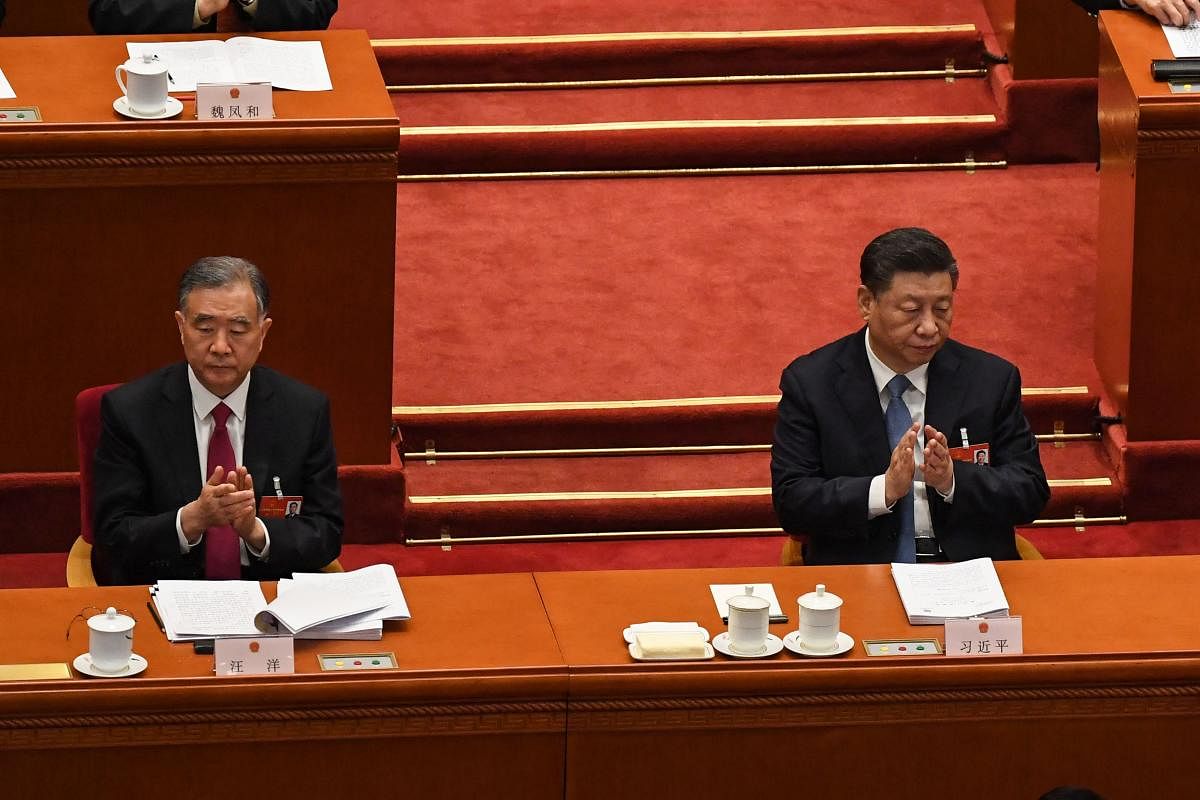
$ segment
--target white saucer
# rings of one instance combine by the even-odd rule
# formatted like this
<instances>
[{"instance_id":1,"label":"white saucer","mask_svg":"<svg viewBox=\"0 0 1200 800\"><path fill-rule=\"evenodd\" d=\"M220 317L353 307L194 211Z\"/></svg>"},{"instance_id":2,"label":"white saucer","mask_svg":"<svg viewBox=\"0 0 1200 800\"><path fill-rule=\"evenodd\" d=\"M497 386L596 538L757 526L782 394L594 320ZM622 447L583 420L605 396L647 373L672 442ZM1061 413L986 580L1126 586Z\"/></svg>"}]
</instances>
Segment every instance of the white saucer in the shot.
<instances>
[{"instance_id":1,"label":"white saucer","mask_svg":"<svg viewBox=\"0 0 1200 800\"><path fill-rule=\"evenodd\" d=\"M709 631L695 623L665 622L634 623L623 630L623 638L627 644L633 644L635 640L635 634L639 632L680 632L701 631L706 642L709 641Z\"/></svg>"},{"instance_id":2,"label":"white saucer","mask_svg":"<svg viewBox=\"0 0 1200 800\"><path fill-rule=\"evenodd\" d=\"M89 653L85 652L74 659L73 666L80 673L94 677L111 678L122 678L136 675L144 671L148 665L147 660L136 653L132 654L128 665L120 671L114 672L107 672L99 670L94 667Z\"/></svg>"},{"instance_id":3,"label":"white saucer","mask_svg":"<svg viewBox=\"0 0 1200 800\"><path fill-rule=\"evenodd\" d=\"M855 640L844 632L839 632L836 646L833 650L823 651L815 651L802 644L799 638L799 631L795 630L785 636L783 642L788 650L799 655L811 657L826 657L838 655L848 652L855 646Z\"/></svg>"},{"instance_id":4,"label":"white saucer","mask_svg":"<svg viewBox=\"0 0 1200 800\"><path fill-rule=\"evenodd\" d=\"M628 645L628 650L631 657L638 661L648 662L669 661L682 661L705 660L714 658L714 650L711 644L705 643L705 651L703 656L689 657L649 657L644 655L639 645L635 642Z\"/></svg>"},{"instance_id":5,"label":"white saucer","mask_svg":"<svg viewBox=\"0 0 1200 800\"><path fill-rule=\"evenodd\" d=\"M736 658L764 658L778 654L783 648L783 642L777 636L768 633L763 650L757 653L750 654L735 651L730 648L728 632L722 632L712 639L712 646L724 655Z\"/></svg>"},{"instance_id":6,"label":"white saucer","mask_svg":"<svg viewBox=\"0 0 1200 800\"><path fill-rule=\"evenodd\" d=\"M138 112L129 107L127 97L123 95L113 101L113 107L115 111L123 116L135 119L151 120L172 118L180 114L183 109L182 101L168 95L163 111L157 114L149 115Z\"/></svg>"}]
</instances>

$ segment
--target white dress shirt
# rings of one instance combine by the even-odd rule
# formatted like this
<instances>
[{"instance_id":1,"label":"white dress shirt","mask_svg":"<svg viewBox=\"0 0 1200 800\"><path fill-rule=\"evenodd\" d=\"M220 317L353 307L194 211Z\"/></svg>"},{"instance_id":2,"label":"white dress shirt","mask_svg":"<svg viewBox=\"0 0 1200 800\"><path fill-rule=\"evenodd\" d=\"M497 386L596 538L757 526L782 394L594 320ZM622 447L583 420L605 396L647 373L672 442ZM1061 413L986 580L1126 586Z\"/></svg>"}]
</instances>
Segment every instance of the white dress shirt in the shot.
<instances>
[{"instance_id":1,"label":"white dress shirt","mask_svg":"<svg viewBox=\"0 0 1200 800\"><path fill-rule=\"evenodd\" d=\"M905 374L912 386L903 393L902 397L914 423L920 424L915 451L916 471L913 481L915 529L917 537L929 537L934 535L930 513L926 485L923 480L924 415L927 392L928 362ZM897 373L882 362L876 355L871 346L869 330L866 335L866 352L879 396L881 409L885 414L890 398L887 385ZM892 508L886 505L885 475L874 476L870 485L868 503L868 516L872 519L891 512ZM948 503L953 503L954 485L952 480L950 491L941 496Z\"/></svg>"},{"instance_id":2,"label":"white dress shirt","mask_svg":"<svg viewBox=\"0 0 1200 800\"><path fill-rule=\"evenodd\" d=\"M243 451L246 416L246 406L250 376L249 372L240 385L225 398L217 397L201 384L190 366L187 371L192 400L194 426L199 456L198 467L202 485L208 482L207 458L210 441L216 426L211 413L219 403L225 403L231 410L226 426L237 463L243 465ZM255 552L244 540L240 540L240 559L243 566L249 565L250 556L263 560L269 555L270 543L269 534L263 521L258 518L257 523L267 540L261 552ZM176 527L182 553L186 554L203 540L203 535L194 543L189 543L182 529L180 508L176 516Z\"/></svg>"}]
</instances>

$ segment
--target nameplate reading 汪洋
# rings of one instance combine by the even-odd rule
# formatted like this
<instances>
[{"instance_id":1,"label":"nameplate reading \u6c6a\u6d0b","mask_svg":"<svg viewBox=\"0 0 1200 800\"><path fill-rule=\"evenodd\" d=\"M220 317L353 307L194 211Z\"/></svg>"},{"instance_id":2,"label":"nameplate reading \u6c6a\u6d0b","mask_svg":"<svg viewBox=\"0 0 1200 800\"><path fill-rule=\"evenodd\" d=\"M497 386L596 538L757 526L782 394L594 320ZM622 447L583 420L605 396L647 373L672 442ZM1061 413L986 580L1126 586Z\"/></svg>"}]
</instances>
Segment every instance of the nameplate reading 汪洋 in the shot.
<instances>
[{"instance_id":1,"label":"nameplate reading \u6c6a\u6d0b","mask_svg":"<svg viewBox=\"0 0 1200 800\"><path fill-rule=\"evenodd\" d=\"M1022 618L1018 617L947 619L945 625L945 652L948 657L985 657L1014 655L1023 653Z\"/></svg>"},{"instance_id":2,"label":"nameplate reading \u6c6a\u6d0b","mask_svg":"<svg viewBox=\"0 0 1200 800\"><path fill-rule=\"evenodd\" d=\"M216 675L223 676L288 674L294 673L294 642L292 637L233 638L216 638L214 652L216 663Z\"/></svg>"},{"instance_id":3,"label":"nameplate reading \u6c6a\u6d0b","mask_svg":"<svg viewBox=\"0 0 1200 800\"><path fill-rule=\"evenodd\" d=\"M253 83L207 84L203 83L196 86L196 98L197 118L203 120L242 121L268 120L274 118L271 83Z\"/></svg>"}]
</instances>

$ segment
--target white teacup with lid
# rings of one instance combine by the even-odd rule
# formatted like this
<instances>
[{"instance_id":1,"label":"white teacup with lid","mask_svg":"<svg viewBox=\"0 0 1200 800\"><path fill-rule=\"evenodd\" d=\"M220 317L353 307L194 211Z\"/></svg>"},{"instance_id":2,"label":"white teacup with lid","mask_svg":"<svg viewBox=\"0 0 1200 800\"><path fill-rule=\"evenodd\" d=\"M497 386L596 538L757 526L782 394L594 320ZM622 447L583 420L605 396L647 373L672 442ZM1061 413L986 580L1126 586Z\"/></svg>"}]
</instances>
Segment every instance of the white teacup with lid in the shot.
<instances>
[{"instance_id":1,"label":"white teacup with lid","mask_svg":"<svg viewBox=\"0 0 1200 800\"><path fill-rule=\"evenodd\" d=\"M92 667L99 672L117 673L129 668L132 656L132 645L133 631L136 621L131 617L118 613L114 607L108 607L103 614L95 614L87 619L89 630L89 655Z\"/></svg>"},{"instance_id":2,"label":"white teacup with lid","mask_svg":"<svg viewBox=\"0 0 1200 800\"><path fill-rule=\"evenodd\" d=\"M799 608L799 639L802 647L815 652L829 652L836 649L840 630L840 609L843 603L842 599L834 594L827 592L824 584L817 584L814 591L801 596L797 600Z\"/></svg>"},{"instance_id":3,"label":"white teacup with lid","mask_svg":"<svg viewBox=\"0 0 1200 800\"><path fill-rule=\"evenodd\" d=\"M754 586L746 586L745 594L732 596L728 601L728 633L730 650L743 655L755 655L765 652L768 633L770 603L766 598L754 596Z\"/></svg>"},{"instance_id":4,"label":"white teacup with lid","mask_svg":"<svg viewBox=\"0 0 1200 800\"><path fill-rule=\"evenodd\" d=\"M137 57L132 57L115 69L115 77L125 97L129 110L138 116L156 116L165 112L168 95L168 71L165 63L149 55L144 55ZM121 78L124 70L127 81Z\"/></svg>"}]
</instances>

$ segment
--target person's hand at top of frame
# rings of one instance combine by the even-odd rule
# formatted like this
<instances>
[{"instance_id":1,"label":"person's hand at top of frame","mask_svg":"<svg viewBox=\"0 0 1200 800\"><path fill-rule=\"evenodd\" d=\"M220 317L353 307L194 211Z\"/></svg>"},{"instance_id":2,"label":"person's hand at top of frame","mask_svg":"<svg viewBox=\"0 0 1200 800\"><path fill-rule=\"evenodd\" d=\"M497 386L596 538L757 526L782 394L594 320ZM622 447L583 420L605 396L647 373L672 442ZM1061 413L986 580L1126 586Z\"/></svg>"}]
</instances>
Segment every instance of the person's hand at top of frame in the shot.
<instances>
[{"instance_id":1,"label":"person's hand at top of frame","mask_svg":"<svg viewBox=\"0 0 1200 800\"><path fill-rule=\"evenodd\" d=\"M1200 15L1200 0L1126 0L1127 5L1138 8L1162 23L1182 27L1187 26Z\"/></svg>"}]
</instances>

